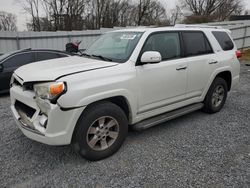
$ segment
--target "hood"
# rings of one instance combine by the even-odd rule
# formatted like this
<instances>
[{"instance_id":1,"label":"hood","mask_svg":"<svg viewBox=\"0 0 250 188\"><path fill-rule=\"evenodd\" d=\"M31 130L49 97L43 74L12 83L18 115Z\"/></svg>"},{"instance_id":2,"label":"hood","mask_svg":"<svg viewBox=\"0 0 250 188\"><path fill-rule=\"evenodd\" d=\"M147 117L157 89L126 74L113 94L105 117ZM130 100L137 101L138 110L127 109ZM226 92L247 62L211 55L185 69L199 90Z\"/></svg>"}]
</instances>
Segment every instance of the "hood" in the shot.
<instances>
[{"instance_id":1,"label":"hood","mask_svg":"<svg viewBox=\"0 0 250 188\"><path fill-rule=\"evenodd\" d=\"M118 64L119 63L108 62L76 56L70 56L72 57L61 58L42 61L37 62L22 66L15 71L15 74L23 80L23 82L44 81L50 81L55 80L61 77L77 73L99 69L114 66Z\"/></svg>"}]
</instances>

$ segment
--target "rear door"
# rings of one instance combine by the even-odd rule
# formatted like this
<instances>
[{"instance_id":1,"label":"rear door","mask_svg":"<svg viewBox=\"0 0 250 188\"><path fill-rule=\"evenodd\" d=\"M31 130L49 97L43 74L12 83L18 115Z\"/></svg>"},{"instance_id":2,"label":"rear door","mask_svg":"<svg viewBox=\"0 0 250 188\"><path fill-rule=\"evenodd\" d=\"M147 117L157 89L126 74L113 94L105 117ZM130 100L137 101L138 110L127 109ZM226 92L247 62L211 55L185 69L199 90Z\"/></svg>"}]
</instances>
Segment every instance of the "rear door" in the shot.
<instances>
[{"instance_id":1,"label":"rear door","mask_svg":"<svg viewBox=\"0 0 250 188\"><path fill-rule=\"evenodd\" d=\"M182 33L183 43L184 43L185 59L187 63L188 70L187 91L187 98L192 98L201 96L208 83L213 69L213 65L218 63L217 57L215 53L213 51L209 41L208 40L205 34L201 31L183 31Z\"/></svg>"},{"instance_id":2,"label":"rear door","mask_svg":"<svg viewBox=\"0 0 250 188\"><path fill-rule=\"evenodd\" d=\"M2 63L3 67L3 70L0 75L0 82L1 82L0 86L0 90L4 90L9 88L10 80L13 73L17 68L26 64L27 64L31 63L35 61L35 53L33 52L24 52L26 53L21 53L13 55L8 58Z\"/></svg>"}]
</instances>

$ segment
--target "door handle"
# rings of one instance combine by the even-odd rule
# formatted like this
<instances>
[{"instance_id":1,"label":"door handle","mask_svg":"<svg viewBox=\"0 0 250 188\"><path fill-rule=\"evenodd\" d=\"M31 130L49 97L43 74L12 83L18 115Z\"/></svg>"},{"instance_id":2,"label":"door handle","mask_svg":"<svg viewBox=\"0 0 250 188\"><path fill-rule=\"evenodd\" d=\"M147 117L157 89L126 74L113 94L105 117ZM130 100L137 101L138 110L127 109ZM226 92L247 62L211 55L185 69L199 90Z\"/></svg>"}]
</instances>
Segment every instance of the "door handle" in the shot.
<instances>
[{"instance_id":1,"label":"door handle","mask_svg":"<svg viewBox=\"0 0 250 188\"><path fill-rule=\"evenodd\" d=\"M209 62L209 64L217 64L219 62L217 61L213 61Z\"/></svg>"},{"instance_id":2,"label":"door handle","mask_svg":"<svg viewBox=\"0 0 250 188\"><path fill-rule=\"evenodd\" d=\"M187 66L183 66L181 67L177 67L176 70L178 71L182 70L186 70L187 68Z\"/></svg>"}]
</instances>

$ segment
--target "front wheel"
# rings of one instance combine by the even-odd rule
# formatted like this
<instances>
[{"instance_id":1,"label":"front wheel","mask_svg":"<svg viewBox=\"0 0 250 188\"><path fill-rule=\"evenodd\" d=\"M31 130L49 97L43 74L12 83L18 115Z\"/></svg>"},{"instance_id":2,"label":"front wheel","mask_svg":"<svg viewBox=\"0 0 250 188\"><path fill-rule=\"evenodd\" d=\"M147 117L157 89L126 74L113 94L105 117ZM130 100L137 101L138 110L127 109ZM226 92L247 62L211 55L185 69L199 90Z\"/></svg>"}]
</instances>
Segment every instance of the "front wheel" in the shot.
<instances>
[{"instance_id":1,"label":"front wheel","mask_svg":"<svg viewBox=\"0 0 250 188\"><path fill-rule=\"evenodd\" d=\"M223 78L217 77L213 82L210 87L204 101L204 106L203 111L209 113L215 113L220 111L223 107L227 97L228 87L226 82Z\"/></svg>"},{"instance_id":2,"label":"front wheel","mask_svg":"<svg viewBox=\"0 0 250 188\"><path fill-rule=\"evenodd\" d=\"M89 160L99 160L107 157L113 154L119 149L126 137L128 129L128 121L126 116L122 109L118 106L112 103L108 102L104 102L97 104L95 104L87 108L78 121L74 134L73 140L73 144L76 151L83 157Z\"/></svg>"}]
</instances>

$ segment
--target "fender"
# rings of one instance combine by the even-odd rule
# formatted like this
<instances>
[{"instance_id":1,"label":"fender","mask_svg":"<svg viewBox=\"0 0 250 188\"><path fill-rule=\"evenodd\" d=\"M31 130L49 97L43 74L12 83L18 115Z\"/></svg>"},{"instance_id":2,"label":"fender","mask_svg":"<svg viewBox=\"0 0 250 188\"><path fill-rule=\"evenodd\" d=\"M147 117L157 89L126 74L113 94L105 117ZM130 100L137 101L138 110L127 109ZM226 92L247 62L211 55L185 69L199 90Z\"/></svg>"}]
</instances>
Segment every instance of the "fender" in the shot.
<instances>
[{"instance_id":1,"label":"fender","mask_svg":"<svg viewBox=\"0 0 250 188\"><path fill-rule=\"evenodd\" d=\"M137 104L135 96L129 93L127 90L123 89L117 89L113 90L105 91L86 96L79 101L76 106L71 106L71 107L63 105L62 102L58 101L58 105L63 109L61 110L68 110L83 107L85 107L95 102L96 102L114 97L124 97L127 103L129 110L129 114L131 115L130 122L133 120L136 115L137 106L135 105Z\"/></svg>"}]
</instances>

